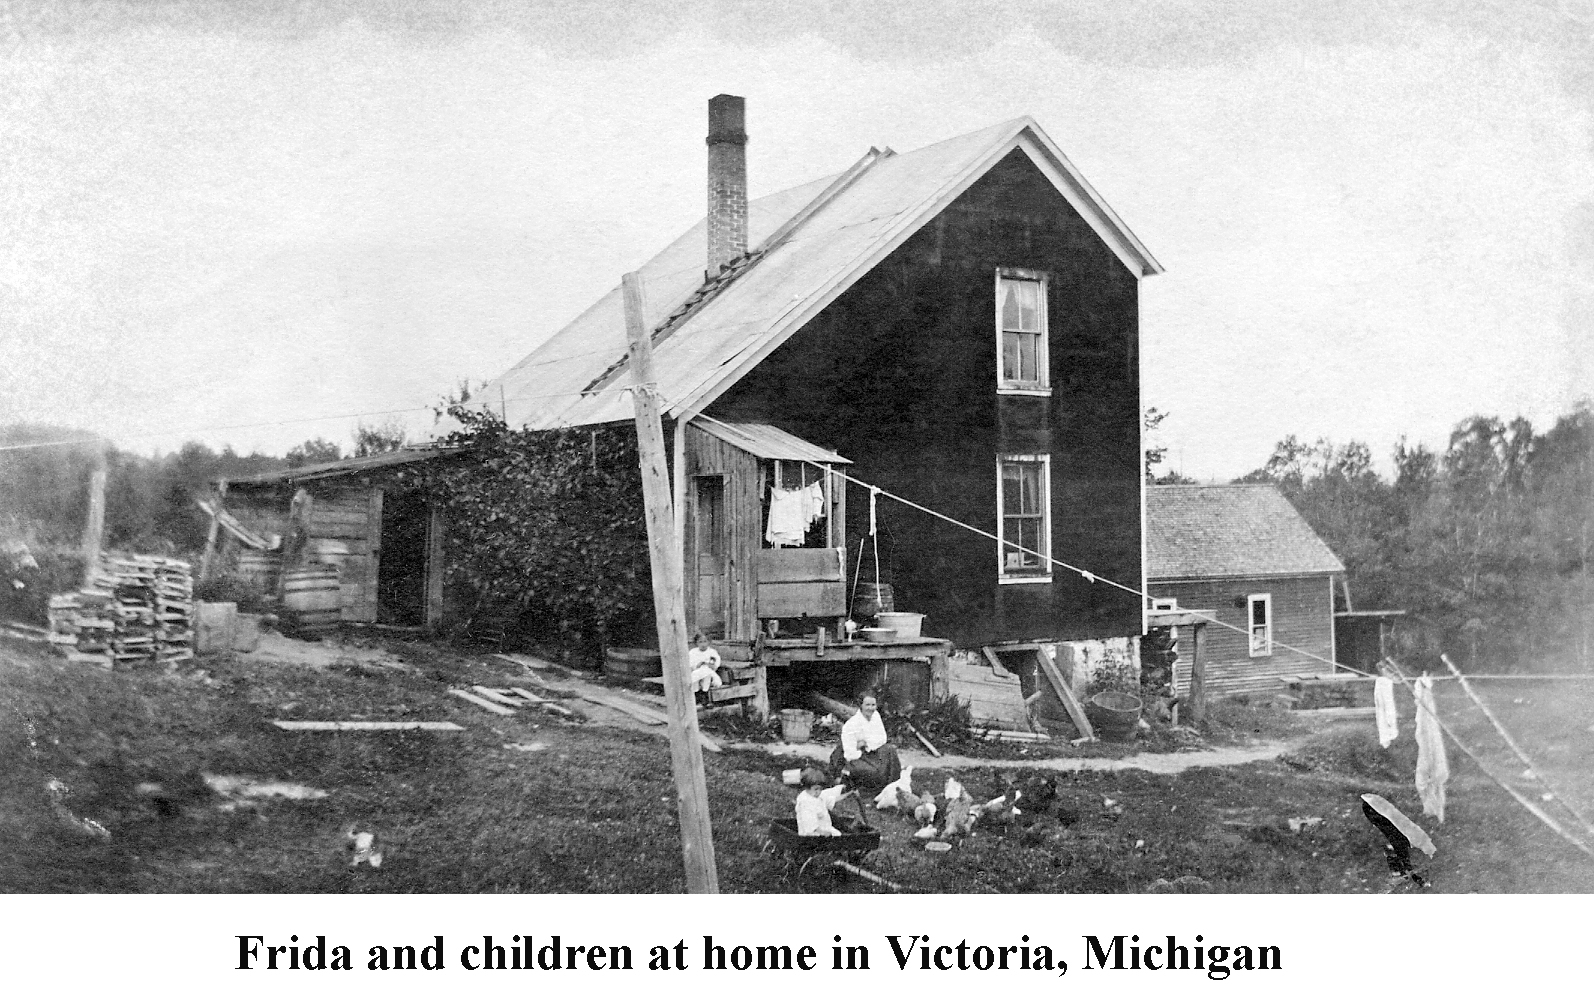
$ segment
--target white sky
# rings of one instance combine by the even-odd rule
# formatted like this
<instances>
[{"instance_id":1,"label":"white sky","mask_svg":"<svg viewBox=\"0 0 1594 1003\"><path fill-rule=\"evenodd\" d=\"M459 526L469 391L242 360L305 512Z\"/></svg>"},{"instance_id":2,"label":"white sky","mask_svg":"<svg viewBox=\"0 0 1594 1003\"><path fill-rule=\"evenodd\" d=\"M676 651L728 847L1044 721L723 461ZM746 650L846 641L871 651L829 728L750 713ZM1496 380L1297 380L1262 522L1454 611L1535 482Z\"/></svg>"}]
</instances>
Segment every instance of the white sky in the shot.
<instances>
[{"instance_id":1,"label":"white sky","mask_svg":"<svg viewBox=\"0 0 1594 1003\"><path fill-rule=\"evenodd\" d=\"M104 432L125 449L173 448L187 438L279 453L313 434L347 442L356 413L427 407L461 379L495 377L703 214L705 100L721 90L748 97L750 183L755 197L845 168L872 144L907 150L1024 113L1034 116L1168 269L1141 286L1146 402L1173 414L1159 434L1176 466L1197 477L1232 477L1259 465L1283 435L1366 440L1381 458L1400 434L1441 447L1450 426L1471 413L1524 414L1542 427L1594 389L1594 82L1589 7L1551 15L1520 4L1451 15L1443 3L1336 5L1332 16L1311 4L1129 0L1095 6L968 3L890 7L658 4L620 8L575 2L505 7L286 1L248 5L0 6L0 420L64 424ZM420 434L430 413L401 415Z\"/></svg>"}]
</instances>

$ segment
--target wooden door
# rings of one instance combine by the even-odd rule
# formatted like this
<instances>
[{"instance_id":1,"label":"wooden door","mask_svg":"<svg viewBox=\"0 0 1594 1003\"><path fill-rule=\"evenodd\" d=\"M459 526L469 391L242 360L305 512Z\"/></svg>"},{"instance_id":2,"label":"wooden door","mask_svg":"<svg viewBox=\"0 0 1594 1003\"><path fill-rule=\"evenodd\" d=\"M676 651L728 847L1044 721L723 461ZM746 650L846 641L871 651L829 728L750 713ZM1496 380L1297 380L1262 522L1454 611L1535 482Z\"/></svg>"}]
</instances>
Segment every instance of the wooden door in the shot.
<instances>
[{"instance_id":1,"label":"wooden door","mask_svg":"<svg viewBox=\"0 0 1594 1003\"><path fill-rule=\"evenodd\" d=\"M693 620L697 629L711 637L724 637L727 631L729 602L729 568L730 540L725 505L725 485L723 476L701 476L694 478L695 490L692 567L695 578L695 606Z\"/></svg>"}]
</instances>

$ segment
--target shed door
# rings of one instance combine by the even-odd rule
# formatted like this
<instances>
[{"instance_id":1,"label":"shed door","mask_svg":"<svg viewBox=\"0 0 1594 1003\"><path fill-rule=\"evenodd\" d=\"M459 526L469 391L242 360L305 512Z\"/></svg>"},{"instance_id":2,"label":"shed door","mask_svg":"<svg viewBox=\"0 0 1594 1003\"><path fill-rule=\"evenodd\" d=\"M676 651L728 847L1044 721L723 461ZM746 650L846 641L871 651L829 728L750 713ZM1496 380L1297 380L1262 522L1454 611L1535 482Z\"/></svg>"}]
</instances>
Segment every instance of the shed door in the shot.
<instances>
[{"instance_id":1,"label":"shed door","mask_svg":"<svg viewBox=\"0 0 1594 1003\"><path fill-rule=\"evenodd\" d=\"M712 637L724 637L727 630L729 590L729 558L730 550L725 509L725 489L723 476L701 476L694 478L695 496L693 536L695 553L693 563L696 580L696 606L693 619L697 629Z\"/></svg>"}]
</instances>

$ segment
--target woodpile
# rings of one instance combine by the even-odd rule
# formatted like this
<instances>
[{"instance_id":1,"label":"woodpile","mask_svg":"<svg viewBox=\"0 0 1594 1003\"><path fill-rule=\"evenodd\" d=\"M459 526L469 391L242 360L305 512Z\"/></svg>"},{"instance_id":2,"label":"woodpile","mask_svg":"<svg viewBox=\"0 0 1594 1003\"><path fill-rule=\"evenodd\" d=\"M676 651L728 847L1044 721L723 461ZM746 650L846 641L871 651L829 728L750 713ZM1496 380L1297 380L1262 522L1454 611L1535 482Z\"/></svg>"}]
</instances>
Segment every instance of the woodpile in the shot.
<instances>
[{"instance_id":1,"label":"woodpile","mask_svg":"<svg viewBox=\"0 0 1594 1003\"><path fill-rule=\"evenodd\" d=\"M188 562L162 557L137 555L109 558L91 577L88 586L78 591L50 597L50 640L71 661L95 664L108 668L129 663L155 662L169 669L194 656L192 573Z\"/></svg>"}]
</instances>

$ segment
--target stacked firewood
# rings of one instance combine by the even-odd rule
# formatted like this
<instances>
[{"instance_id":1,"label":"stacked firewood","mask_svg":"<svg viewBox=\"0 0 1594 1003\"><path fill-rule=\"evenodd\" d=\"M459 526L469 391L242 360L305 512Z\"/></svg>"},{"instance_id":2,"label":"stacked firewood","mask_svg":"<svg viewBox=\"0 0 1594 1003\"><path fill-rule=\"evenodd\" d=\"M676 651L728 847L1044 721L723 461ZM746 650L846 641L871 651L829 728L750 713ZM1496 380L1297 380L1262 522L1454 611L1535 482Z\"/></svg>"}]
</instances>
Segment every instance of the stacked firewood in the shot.
<instances>
[{"instance_id":1,"label":"stacked firewood","mask_svg":"<svg viewBox=\"0 0 1594 1003\"><path fill-rule=\"evenodd\" d=\"M70 660L112 667L116 665L154 661L168 668L193 657L193 609L191 568L187 562L166 558L137 555L110 559L91 576L89 585L79 591L50 597L51 640Z\"/></svg>"}]
</instances>

